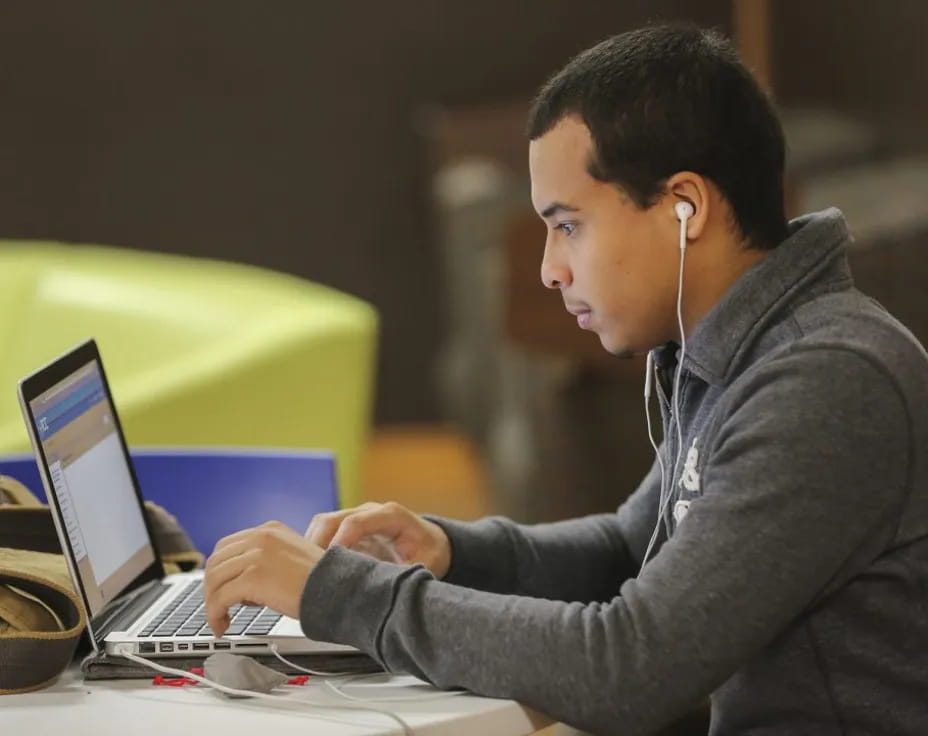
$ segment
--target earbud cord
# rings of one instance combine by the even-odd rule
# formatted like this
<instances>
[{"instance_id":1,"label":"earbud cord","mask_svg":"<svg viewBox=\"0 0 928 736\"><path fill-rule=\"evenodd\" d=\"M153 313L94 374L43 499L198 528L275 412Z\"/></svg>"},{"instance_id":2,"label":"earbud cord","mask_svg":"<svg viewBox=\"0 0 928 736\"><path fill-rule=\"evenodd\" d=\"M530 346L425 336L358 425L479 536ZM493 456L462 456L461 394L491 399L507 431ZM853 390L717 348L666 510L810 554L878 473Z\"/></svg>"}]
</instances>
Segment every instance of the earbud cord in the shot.
<instances>
[{"instance_id":1,"label":"earbud cord","mask_svg":"<svg viewBox=\"0 0 928 736\"><path fill-rule=\"evenodd\" d=\"M657 521L641 564L641 569L645 565L655 542L666 510L666 506L673 494L672 489L683 448L682 431L679 414L679 395L680 377L686 352L686 339L682 315L683 280L686 248L686 226L689 216L680 217L679 245L680 257L678 284L677 307L678 324L681 340L681 350L674 377L672 419L676 426L678 445L669 485L665 493L664 466L654 439L651 426L649 406L650 391L648 390L652 360L649 352L647 364L646 389L645 404L649 438L657 456L661 470L661 485Z\"/></svg>"},{"instance_id":2,"label":"earbud cord","mask_svg":"<svg viewBox=\"0 0 928 736\"><path fill-rule=\"evenodd\" d=\"M646 379L644 396L648 435L652 447L655 453L660 470L660 488L657 520L640 567L646 563L656 539L660 525L661 511L663 505L665 478L665 469L662 457L653 433L650 410L650 389L656 368L653 363L652 353L648 352L646 363Z\"/></svg>"},{"instance_id":3,"label":"earbud cord","mask_svg":"<svg viewBox=\"0 0 928 736\"><path fill-rule=\"evenodd\" d=\"M667 497L665 505L673 494L673 485L676 477L677 469L683 453L682 426L680 419L680 381L686 353L686 338L682 316L683 282L686 247L686 227L689 216L682 216L680 222L680 236L679 240L680 262L678 282L677 313L681 342L681 348L679 358L676 367L673 391L673 400L674 404L673 415L676 426L678 442L677 451Z\"/></svg>"}]
</instances>

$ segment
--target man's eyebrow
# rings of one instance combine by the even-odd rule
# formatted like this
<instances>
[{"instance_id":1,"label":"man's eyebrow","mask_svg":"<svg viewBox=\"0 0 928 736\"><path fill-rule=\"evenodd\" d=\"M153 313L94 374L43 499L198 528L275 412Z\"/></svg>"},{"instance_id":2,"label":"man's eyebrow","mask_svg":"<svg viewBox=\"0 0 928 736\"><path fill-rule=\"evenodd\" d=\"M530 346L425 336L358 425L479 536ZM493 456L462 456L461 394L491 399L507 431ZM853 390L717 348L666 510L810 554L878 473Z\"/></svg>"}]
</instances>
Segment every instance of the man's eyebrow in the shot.
<instances>
[{"instance_id":1,"label":"man's eyebrow","mask_svg":"<svg viewBox=\"0 0 928 736\"><path fill-rule=\"evenodd\" d=\"M541 218L546 219L559 212L577 212L578 208L559 202L553 202L541 212Z\"/></svg>"}]
</instances>

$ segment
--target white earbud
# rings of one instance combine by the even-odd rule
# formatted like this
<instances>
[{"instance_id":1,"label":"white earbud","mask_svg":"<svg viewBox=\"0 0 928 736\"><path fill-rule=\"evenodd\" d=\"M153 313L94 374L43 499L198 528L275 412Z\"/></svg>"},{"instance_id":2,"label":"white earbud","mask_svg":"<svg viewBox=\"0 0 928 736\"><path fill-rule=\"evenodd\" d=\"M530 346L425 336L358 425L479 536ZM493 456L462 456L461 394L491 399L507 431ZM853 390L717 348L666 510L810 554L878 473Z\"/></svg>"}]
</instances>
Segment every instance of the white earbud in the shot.
<instances>
[{"instance_id":1,"label":"white earbud","mask_svg":"<svg viewBox=\"0 0 928 736\"><path fill-rule=\"evenodd\" d=\"M681 251L681 259L682 257L682 252L685 251L687 243L686 238L686 228L688 219L693 216L695 212L694 207L690 202L683 200L676 203L674 208L677 217L680 222L679 247ZM682 278L682 270L681 272L681 280Z\"/></svg>"},{"instance_id":2,"label":"white earbud","mask_svg":"<svg viewBox=\"0 0 928 736\"><path fill-rule=\"evenodd\" d=\"M682 222L684 222L695 214L694 206L688 201L680 201L675 204L674 208L677 218Z\"/></svg>"},{"instance_id":3,"label":"white earbud","mask_svg":"<svg viewBox=\"0 0 928 736\"><path fill-rule=\"evenodd\" d=\"M653 381L653 358L652 351L648 351L646 359L646 372L644 392L644 397L646 401L646 412L648 409L648 404L647 400L650 399ZM650 419L648 419L648 424L649 432L650 434Z\"/></svg>"}]
</instances>

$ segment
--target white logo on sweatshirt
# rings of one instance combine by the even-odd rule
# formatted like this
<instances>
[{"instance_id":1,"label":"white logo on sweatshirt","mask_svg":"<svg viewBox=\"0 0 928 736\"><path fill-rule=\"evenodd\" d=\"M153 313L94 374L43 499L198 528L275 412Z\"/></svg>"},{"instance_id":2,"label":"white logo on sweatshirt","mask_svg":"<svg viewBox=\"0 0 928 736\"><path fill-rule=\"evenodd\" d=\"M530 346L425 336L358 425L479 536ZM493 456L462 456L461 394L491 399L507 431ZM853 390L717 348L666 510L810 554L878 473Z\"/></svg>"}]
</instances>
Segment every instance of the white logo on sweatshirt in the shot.
<instances>
[{"instance_id":1,"label":"white logo on sweatshirt","mask_svg":"<svg viewBox=\"0 0 928 736\"><path fill-rule=\"evenodd\" d=\"M673 517L675 522L678 527L687 514L690 506L690 501L686 500L680 500L675 503L673 510Z\"/></svg>"},{"instance_id":2,"label":"white logo on sweatshirt","mask_svg":"<svg viewBox=\"0 0 928 736\"><path fill-rule=\"evenodd\" d=\"M696 466L698 462L699 454L696 445L698 438L694 438L692 446L689 450L686 457L682 474L679 483L679 485L689 491L699 491L700 487L700 477L697 471Z\"/></svg>"}]
</instances>

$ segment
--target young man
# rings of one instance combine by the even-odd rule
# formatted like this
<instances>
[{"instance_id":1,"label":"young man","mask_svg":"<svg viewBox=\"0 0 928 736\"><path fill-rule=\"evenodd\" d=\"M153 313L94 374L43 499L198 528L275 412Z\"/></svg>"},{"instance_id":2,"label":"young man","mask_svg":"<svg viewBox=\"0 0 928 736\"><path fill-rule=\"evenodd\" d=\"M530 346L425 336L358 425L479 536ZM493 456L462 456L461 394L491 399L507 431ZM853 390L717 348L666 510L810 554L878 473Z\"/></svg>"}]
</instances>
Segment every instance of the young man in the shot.
<instances>
[{"instance_id":1,"label":"young man","mask_svg":"<svg viewBox=\"0 0 928 736\"><path fill-rule=\"evenodd\" d=\"M713 734L928 734L928 356L902 325L854 288L845 255L850 238L842 215L834 209L785 222L782 203L783 137L772 107L725 40L697 29L656 27L617 36L576 57L541 90L531 114L529 154L534 205L549 227L540 274L546 287L558 289L582 328L596 331L605 349L621 357L653 351L654 377L647 380L663 412L664 435L657 463L619 512L531 527L495 517L471 524L417 517L399 505L371 505L316 517L303 537L275 523L230 536L219 543L207 566L207 604L211 626L221 635L228 606L245 598L299 617L307 636L356 645L392 670L409 671L438 685L516 699L588 731L626 735L651 733L711 693ZM351 548L371 538L388 539L404 564L385 563Z\"/></svg>"}]
</instances>

